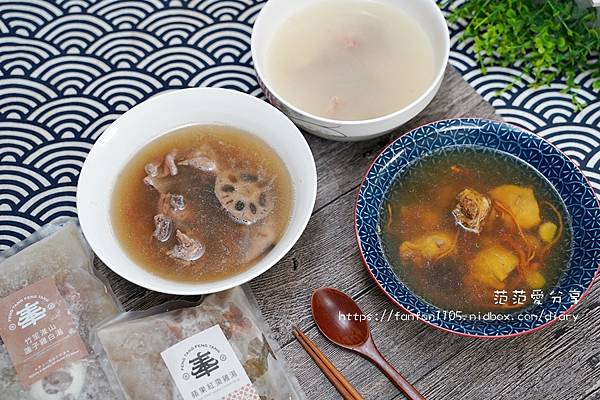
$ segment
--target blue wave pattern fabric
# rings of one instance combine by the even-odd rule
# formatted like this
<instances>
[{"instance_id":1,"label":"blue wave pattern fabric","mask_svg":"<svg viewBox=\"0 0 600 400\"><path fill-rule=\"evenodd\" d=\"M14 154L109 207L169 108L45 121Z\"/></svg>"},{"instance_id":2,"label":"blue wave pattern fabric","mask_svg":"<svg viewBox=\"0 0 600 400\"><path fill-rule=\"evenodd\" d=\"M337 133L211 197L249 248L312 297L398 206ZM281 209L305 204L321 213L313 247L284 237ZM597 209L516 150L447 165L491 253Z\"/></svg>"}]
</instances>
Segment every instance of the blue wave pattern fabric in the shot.
<instances>
[{"instance_id":1,"label":"blue wave pattern fabric","mask_svg":"<svg viewBox=\"0 0 600 400\"><path fill-rule=\"evenodd\" d=\"M78 174L89 149L110 123L134 105L158 93L184 87L209 86L230 88L261 96L251 63L250 43L251 27L264 2L249 0L191 0L187 1L133 0L53 0L0 1L0 251L27 236L41 225L63 215L75 216L75 193ZM596 101L576 115L566 99L559 93L560 84L548 90L535 92L518 87L501 97L494 97L494 90L512 78L518 70L500 70L482 78L467 46L453 42L452 62L479 91L492 102L507 120L533 130L555 143L583 167L596 190L600 192L600 134L595 126L600 121L600 103L591 91L583 90L583 98Z\"/></svg>"},{"instance_id":2,"label":"blue wave pattern fabric","mask_svg":"<svg viewBox=\"0 0 600 400\"><path fill-rule=\"evenodd\" d=\"M252 26L263 2L248 0L135 1L119 0L88 1L84 0L67 0L47 1L21 0L0 3L0 249L4 249L27 236L41 225L62 215L76 215L75 198L77 178L85 157L95 141L118 116L138 103L158 93L183 87L212 86L236 89L255 95L261 95L251 64L250 39Z\"/></svg>"}]
</instances>

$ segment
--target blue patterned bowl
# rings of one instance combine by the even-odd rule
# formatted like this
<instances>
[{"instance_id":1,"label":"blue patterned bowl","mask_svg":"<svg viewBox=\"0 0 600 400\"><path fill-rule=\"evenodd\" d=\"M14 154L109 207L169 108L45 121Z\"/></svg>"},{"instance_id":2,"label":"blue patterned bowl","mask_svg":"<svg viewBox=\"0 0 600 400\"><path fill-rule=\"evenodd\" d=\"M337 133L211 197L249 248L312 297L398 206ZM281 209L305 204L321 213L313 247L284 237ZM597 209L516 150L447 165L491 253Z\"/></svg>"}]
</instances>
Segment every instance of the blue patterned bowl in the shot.
<instances>
[{"instance_id":1,"label":"blue patterned bowl","mask_svg":"<svg viewBox=\"0 0 600 400\"><path fill-rule=\"evenodd\" d=\"M574 163L556 148L538 136L511 125L495 121L478 119L454 119L436 122L418 128L400 137L386 148L375 160L367 172L358 193L355 212L355 225L357 240L365 265L379 286L397 305L430 325L456 334L479 337L505 337L532 332L558 319L573 308L571 293L581 293L580 301L592 285L600 263L600 205L586 179ZM397 277L384 254L377 230L382 204L397 175L407 169L413 162L430 153L449 146L477 146L504 152L523 160L542 174L555 188L561 197L572 220L573 236L573 251L570 264L566 266L554 290L555 296L546 296L541 303L508 315L508 320L465 319L434 306L416 295Z\"/></svg>"}]
</instances>

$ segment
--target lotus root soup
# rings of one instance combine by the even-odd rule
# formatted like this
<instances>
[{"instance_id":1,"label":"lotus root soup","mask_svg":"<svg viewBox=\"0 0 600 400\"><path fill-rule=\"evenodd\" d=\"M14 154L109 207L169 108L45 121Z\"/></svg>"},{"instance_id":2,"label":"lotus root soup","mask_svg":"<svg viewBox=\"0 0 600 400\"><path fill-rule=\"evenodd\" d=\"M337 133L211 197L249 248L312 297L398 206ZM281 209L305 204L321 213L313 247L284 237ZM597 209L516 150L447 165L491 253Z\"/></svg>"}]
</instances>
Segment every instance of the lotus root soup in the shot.
<instances>
[{"instance_id":1,"label":"lotus root soup","mask_svg":"<svg viewBox=\"0 0 600 400\"><path fill-rule=\"evenodd\" d=\"M118 177L112 200L112 224L118 240L130 258L151 272L171 280L198 282L218 280L243 272L265 256L280 240L288 224L293 200L291 179L284 163L269 146L256 136L231 127L195 125L183 128L160 137L149 144L136 154Z\"/></svg>"}]
</instances>

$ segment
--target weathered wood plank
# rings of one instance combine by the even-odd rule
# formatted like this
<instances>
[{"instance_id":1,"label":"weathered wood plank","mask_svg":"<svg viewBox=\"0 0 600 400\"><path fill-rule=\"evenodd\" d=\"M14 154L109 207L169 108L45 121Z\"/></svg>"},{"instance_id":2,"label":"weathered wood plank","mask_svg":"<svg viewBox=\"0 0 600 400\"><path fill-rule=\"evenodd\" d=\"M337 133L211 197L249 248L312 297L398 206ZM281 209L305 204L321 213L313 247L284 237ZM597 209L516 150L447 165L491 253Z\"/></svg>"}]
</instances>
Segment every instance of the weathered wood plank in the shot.
<instances>
[{"instance_id":1,"label":"weathered wood plank","mask_svg":"<svg viewBox=\"0 0 600 400\"><path fill-rule=\"evenodd\" d=\"M596 285L582 303L577 306L569 320L560 321L535 333L509 339L491 340L466 339L464 349L437 369L417 382L431 399L454 399L458 397L484 399L544 399L548 400L598 398L600 381L600 325L598 321L600 314L600 287Z\"/></svg>"},{"instance_id":2,"label":"weathered wood plank","mask_svg":"<svg viewBox=\"0 0 600 400\"><path fill-rule=\"evenodd\" d=\"M383 353L431 399L453 399L457 398L490 399L498 398L509 399L583 399L591 395L597 395L600 378L600 328L598 321L600 306L600 290L597 286L575 311L578 320L559 322L538 332L512 339L485 340L459 337L430 328L417 321L395 321L372 323L373 335ZM313 234L303 238L297 247L302 254L295 273L299 278L291 277L288 269L292 263L285 259L276 267L251 284L263 311L274 328L281 343L286 343L284 351L310 398L336 399L337 393L323 390L328 384L289 335L290 324L296 324L303 328L353 383L370 399L401 398L393 386L373 367L357 356L331 345L317 332L310 316L309 301L312 290L321 286L335 286L354 296L366 313L381 314L395 309L393 305L373 284L361 264L357 251L342 243L336 248L336 240L354 232L345 224L330 226L337 219L347 221L351 216L355 194L349 193L314 216L306 232ZM321 231L321 226L332 227Z\"/></svg>"},{"instance_id":3,"label":"weathered wood plank","mask_svg":"<svg viewBox=\"0 0 600 400\"><path fill-rule=\"evenodd\" d=\"M416 321L386 321L370 323L376 344L391 362L419 389L425 392L427 388L420 383L420 379L433 370L440 367L447 360L453 357L458 350L455 344L459 338L427 327ZM377 369L359 356L336 347L325 340L315 328L310 328L308 334L352 383L356 386L367 399L392 399L398 397L398 391ZM332 387L310 368L312 362L294 341L283 349L303 385L310 399L336 399L340 397L334 391L322 389ZM373 289L357 300L365 313L379 314L397 309L377 290ZM431 343L436 343L432 349Z\"/></svg>"}]
</instances>

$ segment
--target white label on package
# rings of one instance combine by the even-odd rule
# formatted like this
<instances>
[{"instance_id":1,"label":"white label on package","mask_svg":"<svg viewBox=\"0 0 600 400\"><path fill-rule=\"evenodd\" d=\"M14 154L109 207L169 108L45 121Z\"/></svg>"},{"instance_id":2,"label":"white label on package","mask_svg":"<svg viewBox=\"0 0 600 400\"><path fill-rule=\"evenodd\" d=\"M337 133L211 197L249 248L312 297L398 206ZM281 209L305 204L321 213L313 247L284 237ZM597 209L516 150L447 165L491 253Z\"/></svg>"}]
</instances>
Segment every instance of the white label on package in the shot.
<instances>
[{"instance_id":1,"label":"white label on package","mask_svg":"<svg viewBox=\"0 0 600 400\"><path fill-rule=\"evenodd\" d=\"M162 352L161 355L180 393L184 400L260 400L259 396L221 328L216 325L181 341Z\"/></svg>"}]
</instances>

